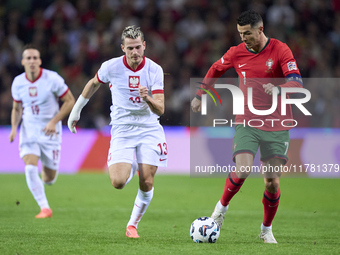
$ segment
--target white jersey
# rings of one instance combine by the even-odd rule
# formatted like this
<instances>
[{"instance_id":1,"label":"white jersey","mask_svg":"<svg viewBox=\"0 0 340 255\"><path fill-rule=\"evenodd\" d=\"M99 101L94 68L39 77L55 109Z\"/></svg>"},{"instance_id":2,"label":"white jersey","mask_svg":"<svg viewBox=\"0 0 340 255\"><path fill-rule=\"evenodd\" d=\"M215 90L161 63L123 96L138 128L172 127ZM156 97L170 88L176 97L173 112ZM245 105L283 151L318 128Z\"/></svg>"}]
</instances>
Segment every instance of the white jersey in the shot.
<instances>
[{"instance_id":1,"label":"white jersey","mask_svg":"<svg viewBox=\"0 0 340 255\"><path fill-rule=\"evenodd\" d=\"M131 69L127 63L125 55L120 57L111 59L103 63L97 73L98 80L102 83L110 83L110 87L112 99L111 114L111 121L110 125L131 124L129 125L150 126L156 124L160 124L158 120L159 116L151 111L147 103L140 98L138 90L139 85L146 87L150 94L164 93L164 76L162 68L157 64L144 56L141 63L136 70Z\"/></svg>"},{"instance_id":2,"label":"white jersey","mask_svg":"<svg viewBox=\"0 0 340 255\"><path fill-rule=\"evenodd\" d=\"M58 98L62 98L69 90L62 77L56 73L56 72L41 68L37 80L31 81L27 78L25 73L16 76L12 84L12 96L14 101L22 103L23 109L23 120L20 131L20 143L27 142L37 142L46 140L47 142L52 140L61 142L61 121L57 124L56 129L58 135L52 139L49 137L44 137L42 130L46 125L59 111L59 107Z\"/></svg>"}]
</instances>

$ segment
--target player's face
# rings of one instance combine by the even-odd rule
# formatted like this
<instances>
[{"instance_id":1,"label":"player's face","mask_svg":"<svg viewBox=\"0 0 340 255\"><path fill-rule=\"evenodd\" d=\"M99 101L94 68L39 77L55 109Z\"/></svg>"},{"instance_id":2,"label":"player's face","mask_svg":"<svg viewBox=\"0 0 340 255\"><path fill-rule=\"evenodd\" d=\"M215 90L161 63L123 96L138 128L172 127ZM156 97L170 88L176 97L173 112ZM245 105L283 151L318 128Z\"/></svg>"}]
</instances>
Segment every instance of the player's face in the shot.
<instances>
[{"instance_id":1,"label":"player's face","mask_svg":"<svg viewBox=\"0 0 340 255\"><path fill-rule=\"evenodd\" d=\"M243 26L237 25L237 29L239 32L241 39L245 44L248 49L251 49L257 51L256 49L257 49L260 43L260 35L262 30L260 29L263 27L258 27L256 26L252 28L250 24Z\"/></svg>"},{"instance_id":2,"label":"player's face","mask_svg":"<svg viewBox=\"0 0 340 255\"><path fill-rule=\"evenodd\" d=\"M125 38L124 40L124 44L121 45L122 50L126 53L126 56L128 64L134 66L138 65L142 62L145 48L146 44L145 41L142 41L141 37L139 37L135 39L129 38Z\"/></svg>"},{"instance_id":3,"label":"player's face","mask_svg":"<svg viewBox=\"0 0 340 255\"><path fill-rule=\"evenodd\" d=\"M34 49L26 49L23 53L23 57L21 62L24 67L26 73L27 72L31 72L35 73L39 72L41 63L40 54L38 50Z\"/></svg>"}]
</instances>

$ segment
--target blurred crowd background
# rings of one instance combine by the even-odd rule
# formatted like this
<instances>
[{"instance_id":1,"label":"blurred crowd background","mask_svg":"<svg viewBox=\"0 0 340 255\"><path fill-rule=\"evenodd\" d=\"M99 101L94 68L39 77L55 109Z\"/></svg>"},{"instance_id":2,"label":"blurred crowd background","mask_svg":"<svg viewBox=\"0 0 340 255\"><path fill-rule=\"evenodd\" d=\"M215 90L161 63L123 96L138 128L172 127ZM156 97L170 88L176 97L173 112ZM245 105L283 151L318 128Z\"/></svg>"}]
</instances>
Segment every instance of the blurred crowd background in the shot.
<instances>
[{"instance_id":1,"label":"blurred crowd background","mask_svg":"<svg viewBox=\"0 0 340 255\"><path fill-rule=\"evenodd\" d=\"M21 65L22 49L25 44L32 43L40 49L42 60L42 67L56 71L62 76L77 99L87 81L95 75L101 63L113 57L121 56L120 39L123 28L129 25L140 26L145 35L147 45L145 55L161 65L165 73L165 85L166 111L161 120L162 125L173 125L188 126L190 121L190 101L194 95L190 91L190 78L204 77L210 66L224 54L229 48L241 42L236 26L236 19L242 11L252 9L260 13L264 19L265 33L268 37L274 37L288 44L296 59L303 78L331 78L329 84L320 79L307 87L313 96L307 109L313 114L313 118L305 118L297 113L296 118L300 121L299 126L310 127L340 127L340 84L333 78L340 78L340 0L252 0L246 1L214 0L45 0L7 0L0 3L0 125L10 125L10 115L12 107L11 86L14 77L24 71ZM111 96L107 87L99 89L83 111L79 126L86 128L100 128L109 124L109 108L111 104ZM235 70L230 70L222 77L237 77Z\"/></svg>"}]
</instances>

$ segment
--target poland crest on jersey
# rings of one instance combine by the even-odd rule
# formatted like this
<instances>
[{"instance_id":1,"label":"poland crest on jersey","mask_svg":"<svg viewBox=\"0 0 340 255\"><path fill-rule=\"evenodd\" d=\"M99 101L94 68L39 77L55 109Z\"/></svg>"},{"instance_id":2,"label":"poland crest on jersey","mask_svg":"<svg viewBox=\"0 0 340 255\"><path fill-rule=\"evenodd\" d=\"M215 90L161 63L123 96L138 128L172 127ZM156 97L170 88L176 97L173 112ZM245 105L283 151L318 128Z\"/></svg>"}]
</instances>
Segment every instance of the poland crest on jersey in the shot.
<instances>
[{"instance_id":1,"label":"poland crest on jersey","mask_svg":"<svg viewBox=\"0 0 340 255\"><path fill-rule=\"evenodd\" d=\"M37 87L29 87L29 95L32 97L36 97L37 95Z\"/></svg>"},{"instance_id":2,"label":"poland crest on jersey","mask_svg":"<svg viewBox=\"0 0 340 255\"><path fill-rule=\"evenodd\" d=\"M129 88L137 89L139 87L140 81L140 77L138 76L129 76Z\"/></svg>"}]
</instances>

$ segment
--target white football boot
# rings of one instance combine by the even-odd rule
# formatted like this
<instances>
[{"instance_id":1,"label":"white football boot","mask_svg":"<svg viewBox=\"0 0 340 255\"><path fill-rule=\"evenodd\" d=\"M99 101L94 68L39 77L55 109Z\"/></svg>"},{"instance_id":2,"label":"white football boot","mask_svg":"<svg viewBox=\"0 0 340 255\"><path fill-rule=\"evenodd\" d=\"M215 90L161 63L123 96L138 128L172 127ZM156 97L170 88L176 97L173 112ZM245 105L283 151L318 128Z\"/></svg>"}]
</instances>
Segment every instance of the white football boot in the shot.
<instances>
[{"instance_id":1,"label":"white football boot","mask_svg":"<svg viewBox=\"0 0 340 255\"><path fill-rule=\"evenodd\" d=\"M261 231L259 237L261 239L265 242L263 243L272 243L277 244L277 242L273 235L272 230L272 226L268 227L265 227L262 223L261 226Z\"/></svg>"},{"instance_id":2,"label":"white football boot","mask_svg":"<svg viewBox=\"0 0 340 255\"><path fill-rule=\"evenodd\" d=\"M224 206L218 201L211 216L219 226L220 227L222 226L225 216L225 214L228 209L228 206L230 205Z\"/></svg>"}]
</instances>

